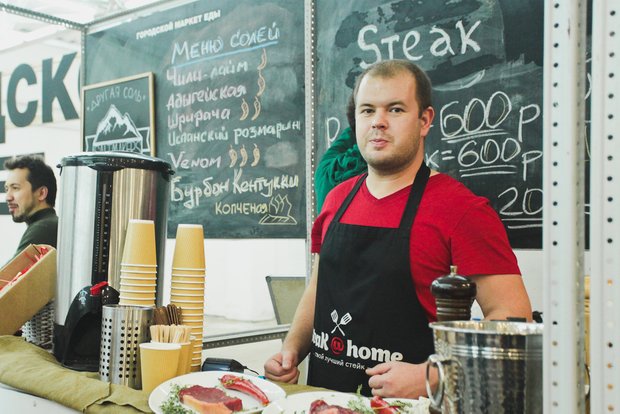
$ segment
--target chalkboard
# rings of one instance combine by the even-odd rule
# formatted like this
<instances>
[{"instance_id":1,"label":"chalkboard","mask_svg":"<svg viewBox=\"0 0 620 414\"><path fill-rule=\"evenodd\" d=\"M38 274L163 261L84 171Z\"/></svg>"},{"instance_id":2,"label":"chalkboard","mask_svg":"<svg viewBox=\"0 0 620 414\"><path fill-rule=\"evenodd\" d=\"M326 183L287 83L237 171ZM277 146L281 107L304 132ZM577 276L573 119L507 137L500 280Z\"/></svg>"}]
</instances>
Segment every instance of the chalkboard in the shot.
<instances>
[{"instance_id":1,"label":"chalkboard","mask_svg":"<svg viewBox=\"0 0 620 414\"><path fill-rule=\"evenodd\" d=\"M85 73L86 83L96 83L143 71L155 72L157 148L156 156L169 162L176 172L172 180L168 233L173 238L179 223L204 224L206 238L302 238L306 236L304 102L304 0L236 1L191 2L86 35Z\"/></svg>"},{"instance_id":2,"label":"chalkboard","mask_svg":"<svg viewBox=\"0 0 620 414\"><path fill-rule=\"evenodd\" d=\"M433 104L437 117L425 142L427 163L430 167L455 177L477 194L488 197L505 225L513 248L542 248L542 154L543 0L419 0L338 2L337 8L331 0L317 0L315 9L316 17L316 132L315 149L318 158L346 125L345 107L357 75L369 64L390 58L401 58L414 61L428 73L433 83Z\"/></svg>"},{"instance_id":3,"label":"chalkboard","mask_svg":"<svg viewBox=\"0 0 620 414\"><path fill-rule=\"evenodd\" d=\"M154 155L155 151L153 87L153 77L151 72L86 86L82 90L82 132L83 150L88 151L126 151L139 153L147 155Z\"/></svg>"}]
</instances>

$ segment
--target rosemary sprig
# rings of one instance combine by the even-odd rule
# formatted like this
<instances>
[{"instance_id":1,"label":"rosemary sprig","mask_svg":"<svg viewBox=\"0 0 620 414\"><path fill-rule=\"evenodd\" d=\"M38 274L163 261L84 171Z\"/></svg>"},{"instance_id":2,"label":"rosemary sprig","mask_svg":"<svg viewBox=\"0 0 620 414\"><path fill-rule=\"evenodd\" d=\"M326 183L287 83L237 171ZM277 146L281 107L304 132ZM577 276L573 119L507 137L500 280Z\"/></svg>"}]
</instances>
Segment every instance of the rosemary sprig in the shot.
<instances>
[{"instance_id":1,"label":"rosemary sprig","mask_svg":"<svg viewBox=\"0 0 620 414\"><path fill-rule=\"evenodd\" d=\"M180 391L187 387L182 387L176 384L172 384L170 390L168 397L161 405L160 408L164 414L193 414L194 411L186 409L181 403L178 395Z\"/></svg>"}]
</instances>

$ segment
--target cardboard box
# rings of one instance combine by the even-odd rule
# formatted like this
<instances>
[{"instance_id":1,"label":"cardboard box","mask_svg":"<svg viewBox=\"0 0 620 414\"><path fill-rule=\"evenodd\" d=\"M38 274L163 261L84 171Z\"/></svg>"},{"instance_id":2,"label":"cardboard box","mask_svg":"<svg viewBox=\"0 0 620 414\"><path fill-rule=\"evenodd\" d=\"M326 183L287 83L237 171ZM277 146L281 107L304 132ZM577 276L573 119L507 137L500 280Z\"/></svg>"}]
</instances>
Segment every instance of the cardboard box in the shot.
<instances>
[{"instance_id":1,"label":"cardboard box","mask_svg":"<svg viewBox=\"0 0 620 414\"><path fill-rule=\"evenodd\" d=\"M0 270L0 287L4 287L0 291L0 335L12 335L21 328L23 324L29 320L48 303L55 297L56 271L56 251L53 247L46 245L30 245ZM30 265L33 266L11 286L6 286L8 281L12 280L16 274ZM38 253L41 246L46 247L49 251L38 261L33 265L33 257Z\"/></svg>"}]
</instances>

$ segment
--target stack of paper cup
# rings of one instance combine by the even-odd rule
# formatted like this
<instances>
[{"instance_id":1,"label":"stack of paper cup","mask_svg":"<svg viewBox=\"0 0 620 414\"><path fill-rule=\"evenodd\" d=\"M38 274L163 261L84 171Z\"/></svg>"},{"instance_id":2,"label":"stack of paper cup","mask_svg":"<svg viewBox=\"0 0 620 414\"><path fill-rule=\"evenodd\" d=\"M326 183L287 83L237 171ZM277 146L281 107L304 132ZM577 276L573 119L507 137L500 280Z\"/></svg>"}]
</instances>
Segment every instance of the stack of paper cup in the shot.
<instances>
[{"instance_id":1,"label":"stack of paper cup","mask_svg":"<svg viewBox=\"0 0 620 414\"><path fill-rule=\"evenodd\" d=\"M201 363L204 314L205 265L203 225L179 224L177 231L172 267L171 302L182 309L182 323L191 327L192 343L192 356L191 367L192 371L200 371Z\"/></svg>"},{"instance_id":2,"label":"stack of paper cup","mask_svg":"<svg viewBox=\"0 0 620 414\"><path fill-rule=\"evenodd\" d=\"M143 220L131 219L128 224L120 271L120 305L147 306L155 306L157 278L157 267L154 222L150 220Z\"/></svg>"}]
</instances>

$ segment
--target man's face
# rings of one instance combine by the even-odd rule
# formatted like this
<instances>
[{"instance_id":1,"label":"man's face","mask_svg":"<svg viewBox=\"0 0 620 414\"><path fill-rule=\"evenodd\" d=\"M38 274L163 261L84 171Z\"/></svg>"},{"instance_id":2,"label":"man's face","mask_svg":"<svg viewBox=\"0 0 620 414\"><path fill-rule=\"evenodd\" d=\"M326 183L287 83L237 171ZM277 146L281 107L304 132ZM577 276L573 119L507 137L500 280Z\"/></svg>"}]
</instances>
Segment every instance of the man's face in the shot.
<instances>
[{"instance_id":1,"label":"man's face","mask_svg":"<svg viewBox=\"0 0 620 414\"><path fill-rule=\"evenodd\" d=\"M33 191L31 184L27 179L29 173L28 169L17 168L9 171L9 175L5 183L6 196L9 212L12 216L14 222L23 222L30 216L39 209L39 202L37 198L40 192L40 189Z\"/></svg>"},{"instance_id":2,"label":"man's face","mask_svg":"<svg viewBox=\"0 0 620 414\"><path fill-rule=\"evenodd\" d=\"M360 84L356 99L356 131L357 143L362 155L371 169L380 174L390 174L402 171L424 157L423 144L423 139L429 131L434 113L432 108L427 108L420 116L420 110L416 97L416 81L412 75L403 71L390 78L376 77L366 75Z\"/></svg>"}]
</instances>

